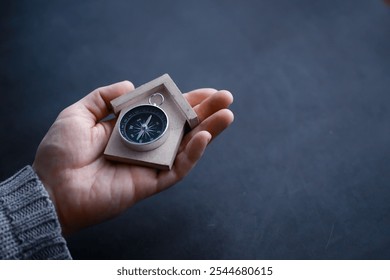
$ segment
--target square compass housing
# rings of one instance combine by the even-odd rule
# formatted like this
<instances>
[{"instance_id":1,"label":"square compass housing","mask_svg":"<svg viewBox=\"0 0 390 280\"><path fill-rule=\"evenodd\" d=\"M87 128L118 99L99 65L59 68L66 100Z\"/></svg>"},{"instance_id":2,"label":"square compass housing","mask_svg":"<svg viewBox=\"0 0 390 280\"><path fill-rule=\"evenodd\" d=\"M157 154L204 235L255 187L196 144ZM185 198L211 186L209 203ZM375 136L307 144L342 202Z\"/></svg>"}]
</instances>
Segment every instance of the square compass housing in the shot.
<instances>
[{"instance_id":1,"label":"square compass housing","mask_svg":"<svg viewBox=\"0 0 390 280\"><path fill-rule=\"evenodd\" d=\"M115 126L105 149L104 154L107 159L160 169L171 169L187 125L191 129L198 125L199 121L197 115L168 74L164 74L163 76L142 85L130 92L115 99L110 102L114 113L118 116Z\"/></svg>"}]
</instances>

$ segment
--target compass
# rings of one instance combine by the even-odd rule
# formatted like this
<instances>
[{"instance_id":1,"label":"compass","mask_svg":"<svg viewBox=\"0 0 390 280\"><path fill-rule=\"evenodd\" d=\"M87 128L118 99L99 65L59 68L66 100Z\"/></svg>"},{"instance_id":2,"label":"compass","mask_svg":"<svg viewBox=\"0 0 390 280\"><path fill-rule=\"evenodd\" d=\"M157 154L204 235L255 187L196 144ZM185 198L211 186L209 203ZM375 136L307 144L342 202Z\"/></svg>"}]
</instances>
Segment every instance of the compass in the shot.
<instances>
[{"instance_id":1,"label":"compass","mask_svg":"<svg viewBox=\"0 0 390 280\"><path fill-rule=\"evenodd\" d=\"M126 145L136 151L147 151L155 149L163 144L167 138L169 122L167 114L160 107L164 102L164 96L159 93L154 93L149 98L149 104L140 105L130 109L122 116L119 122L119 134ZM161 99L158 105L152 101L157 99L157 98Z\"/></svg>"}]
</instances>

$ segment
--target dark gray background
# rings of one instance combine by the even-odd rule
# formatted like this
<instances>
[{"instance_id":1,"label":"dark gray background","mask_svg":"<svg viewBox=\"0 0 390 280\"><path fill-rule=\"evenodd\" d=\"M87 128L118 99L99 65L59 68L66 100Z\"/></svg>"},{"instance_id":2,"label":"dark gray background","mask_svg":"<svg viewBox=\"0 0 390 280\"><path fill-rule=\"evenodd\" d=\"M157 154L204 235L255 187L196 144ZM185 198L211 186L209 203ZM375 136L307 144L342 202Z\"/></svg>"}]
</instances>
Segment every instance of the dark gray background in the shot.
<instances>
[{"instance_id":1,"label":"dark gray background","mask_svg":"<svg viewBox=\"0 0 390 280\"><path fill-rule=\"evenodd\" d=\"M26 164L31 164L38 144L60 111L97 87L126 79L139 85L168 72L184 92L201 86L232 90L236 99L232 108L236 118L234 124L210 146L203 159L188 177L171 189L138 204L116 219L84 230L68 238L70 249L75 259L386 259L390 257L390 8L378 0L313 1L309 0L178 1L1 1L0 87L1 97L1 181Z\"/></svg>"}]
</instances>

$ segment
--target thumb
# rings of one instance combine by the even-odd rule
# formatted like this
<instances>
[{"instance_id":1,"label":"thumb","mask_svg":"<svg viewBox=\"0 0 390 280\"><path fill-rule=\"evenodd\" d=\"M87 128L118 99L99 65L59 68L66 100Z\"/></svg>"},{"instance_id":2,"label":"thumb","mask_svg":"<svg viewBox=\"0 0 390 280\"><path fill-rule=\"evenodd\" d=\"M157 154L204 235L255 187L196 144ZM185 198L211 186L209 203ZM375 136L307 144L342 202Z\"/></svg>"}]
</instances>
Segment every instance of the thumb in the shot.
<instances>
[{"instance_id":1,"label":"thumb","mask_svg":"<svg viewBox=\"0 0 390 280\"><path fill-rule=\"evenodd\" d=\"M111 85L98 88L93 91L86 96L78 102L85 111L89 113L95 122L95 123L101 120L105 117L110 114L110 109L109 102L117 97L118 97L133 90L134 88L133 84L128 81L121 81L123 82L116 83Z\"/></svg>"},{"instance_id":2,"label":"thumb","mask_svg":"<svg viewBox=\"0 0 390 280\"><path fill-rule=\"evenodd\" d=\"M77 108L79 115L83 115L88 118L88 122L92 130L92 138L99 151L103 151L108 141L115 123L115 119L101 122L100 121L110 114L110 109L109 102L114 99L133 90L134 88L133 84L127 80L114 84L96 89L75 104L73 108Z\"/></svg>"}]
</instances>

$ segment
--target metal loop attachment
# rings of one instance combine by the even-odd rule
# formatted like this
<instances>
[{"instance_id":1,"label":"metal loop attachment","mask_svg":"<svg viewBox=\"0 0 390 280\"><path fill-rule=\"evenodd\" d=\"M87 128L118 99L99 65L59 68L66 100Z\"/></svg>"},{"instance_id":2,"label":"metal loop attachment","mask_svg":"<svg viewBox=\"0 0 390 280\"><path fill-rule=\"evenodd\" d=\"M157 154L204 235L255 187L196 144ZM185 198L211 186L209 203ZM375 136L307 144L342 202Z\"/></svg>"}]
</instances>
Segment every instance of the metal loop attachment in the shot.
<instances>
[{"instance_id":1,"label":"metal loop attachment","mask_svg":"<svg viewBox=\"0 0 390 280\"><path fill-rule=\"evenodd\" d=\"M156 93L152 94L149 98L148 101L150 105L159 106L160 106L164 103L165 99L163 95L160 93ZM160 103L155 103L159 100L160 98Z\"/></svg>"}]
</instances>

